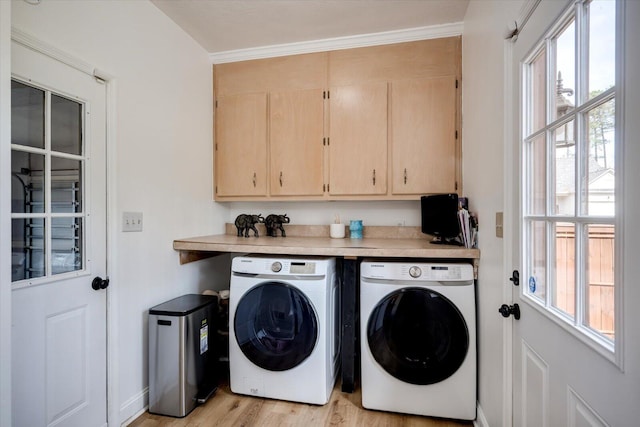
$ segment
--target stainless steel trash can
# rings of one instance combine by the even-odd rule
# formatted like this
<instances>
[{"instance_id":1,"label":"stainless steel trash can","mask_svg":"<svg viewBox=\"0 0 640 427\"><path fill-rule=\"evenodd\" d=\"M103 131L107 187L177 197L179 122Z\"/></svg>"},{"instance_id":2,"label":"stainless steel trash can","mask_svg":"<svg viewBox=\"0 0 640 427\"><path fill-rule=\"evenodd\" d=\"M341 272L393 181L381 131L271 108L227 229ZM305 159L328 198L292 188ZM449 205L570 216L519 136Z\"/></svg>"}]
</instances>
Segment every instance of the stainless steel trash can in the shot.
<instances>
[{"instance_id":1,"label":"stainless steel trash can","mask_svg":"<svg viewBox=\"0 0 640 427\"><path fill-rule=\"evenodd\" d=\"M217 356L215 347L216 321L218 308L216 296L209 295L187 294L151 308L149 314L149 413L179 417L183 417L193 410L198 403L203 403L217 388L216 368Z\"/></svg>"}]
</instances>

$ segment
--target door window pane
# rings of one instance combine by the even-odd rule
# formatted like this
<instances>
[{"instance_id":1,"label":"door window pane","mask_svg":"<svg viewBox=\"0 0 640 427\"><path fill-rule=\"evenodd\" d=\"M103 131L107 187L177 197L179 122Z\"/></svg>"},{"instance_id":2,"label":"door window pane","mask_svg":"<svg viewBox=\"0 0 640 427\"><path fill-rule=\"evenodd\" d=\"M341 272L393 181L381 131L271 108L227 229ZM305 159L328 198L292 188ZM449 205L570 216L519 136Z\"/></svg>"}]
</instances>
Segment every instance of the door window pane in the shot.
<instances>
[{"instance_id":1,"label":"door window pane","mask_svg":"<svg viewBox=\"0 0 640 427\"><path fill-rule=\"evenodd\" d=\"M12 281L15 281L40 277L45 276L45 226L44 228L45 220L42 218L22 218L18 219L12 219Z\"/></svg>"},{"instance_id":2,"label":"door window pane","mask_svg":"<svg viewBox=\"0 0 640 427\"><path fill-rule=\"evenodd\" d=\"M574 90L575 86L575 22L573 19L569 25L565 28L555 40L555 63L556 69L553 75L557 79L555 83L556 87L554 101L555 105L551 111L551 117L552 121L566 114L574 108L575 104Z\"/></svg>"},{"instance_id":3,"label":"door window pane","mask_svg":"<svg viewBox=\"0 0 640 427\"><path fill-rule=\"evenodd\" d=\"M82 155L82 104L70 100L56 95L51 95L51 149L54 151L78 155Z\"/></svg>"},{"instance_id":4,"label":"door window pane","mask_svg":"<svg viewBox=\"0 0 640 427\"><path fill-rule=\"evenodd\" d=\"M546 291L547 259L546 249L547 245L546 223L543 221L531 221L529 224L529 244L530 264L529 268L530 274L527 279L525 291L530 295L542 301L545 301Z\"/></svg>"},{"instance_id":5,"label":"door window pane","mask_svg":"<svg viewBox=\"0 0 640 427\"><path fill-rule=\"evenodd\" d=\"M592 225L587 226L588 245L587 276L588 286L585 321L586 325L613 340L614 336L614 251L614 233L615 227L611 225Z\"/></svg>"},{"instance_id":6,"label":"door window pane","mask_svg":"<svg viewBox=\"0 0 640 427\"><path fill-rule=\"evenodd\" d=\"M588 6L589 37L588 94L588 98L590 99L615 85L615 53L616 49L615 34L615 10L616 2L609 0L592 0Z\"/></svg>"},{"instance_id":7,"label":"door window pane","mask_svg":"<svg viewBox=\"0 0 640 427\"><path fill-rule=\"evenodd\" d=\"M573 215L575 211L575 169L576 165L575 150L575 143L573 139L574 130L573 132L574 121L573 120L555 129L552 134L555 141L554 162L554 176L551 178L555 180L555 197L553 209L553 213L559 215Z\"/></svg>"},{"instance_id":8,"label":"door window pane","mask_svg":"<svg viewBox=\"0 0 640 427\"><path fill-rule=\"evenodd\" d=\"M587 115L589 154L586 178L584 184L586 191L586 214L601 216L615 216L615 183L614 146L615 134L614 130L615 122L615 100L612 99L592 110Z\"/></svg>"},{"instance_id":9,"label":"door window pane","mask_svg":"<svg viewBox=\"0 0 640 427\"><path fill-rule=\"evenodd\" d=\"M555 286L552 299L552 305L567 314L572 318L575 316L575 230L574 224L568 223L559 223L555 225Z\"/></svg>"},{"instance_id":10,"label":"door window pane","mask_svg":"<svg viewBox=\"0 0 640 427\"><path fill-rule=\"evenodd\" d=\"M82 247L83 245L81 232L82 230L82 218L71 217L69 218L52 218L52 266L52 274L58 274L82 269Z\"/></svg>"},{"instance_id":11,"label":"door window pane","mask_svg":"<svg viewBox=\"0 0 640 427\"><path fill-rule=\"evenodd\" d=\"M540 135L529 142L527 147L528 187L529 200L528 207L528 213L531 215L544 215L546 211L546 166L547 162L546 151L546 140L544 135Z\"/></svg>"},{"instance_id":12,"label":"door window pane","mask_svg":"<svg viewBox=\"0 0 640 427\"><path fill-rule=\"evenodd\" d=\"M81 189L82 165L82 161L51 156L51 174L52 184L51 188L52 208L52 212L57 213L77 213L82 211L82 193Z\"/></svg>"},{"instance_id":13,"label":"door window pane","mask_svg":"<svg viewBox=\"0 0 640 427\"><path fill-rule=\"evenodd\" d=\"M45 195L44 191L45 185L44 169L45 159L44 155L12 150L11 154L12 172L12 213L43 213L44 209Z\"/></svg>"},{"instance_id":14,"label":"door window pane","mask_svg":"<svg viewBox=\"0 0 640 427\"><path fill-rule=\"evenodd\" d=\"M543 128L546 124L546 61L546 49L543 49L535 58L532 62L530 68L530 84L531 98L529 104L530 111L529 122L529 131L525 133L529 135Z\"/></svg>"},{"instance_id":15,"label":"door window pane","mask_svg":"<svg viewBox=\"0 0 640 427\"><path fill-rule=\"evenodd\" d=\"M45 99L45 93L44 91L13 80L11 94L11 135L12 144L16 144L26 146L38 148L44 148L45 144L44 123Z\"/></svg>"}]
</instances>

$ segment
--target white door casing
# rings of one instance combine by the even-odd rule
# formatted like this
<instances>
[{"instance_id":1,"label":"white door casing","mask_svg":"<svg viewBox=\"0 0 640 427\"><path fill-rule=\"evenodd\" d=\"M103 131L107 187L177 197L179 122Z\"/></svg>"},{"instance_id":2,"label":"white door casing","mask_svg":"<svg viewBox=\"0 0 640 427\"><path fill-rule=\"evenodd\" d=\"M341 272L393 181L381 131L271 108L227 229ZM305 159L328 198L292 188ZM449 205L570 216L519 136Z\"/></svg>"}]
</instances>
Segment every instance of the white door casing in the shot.
<instances>
[{"instance_id":1,"label":"white door casing","mask_svg":"<svg viewBox=\"0 0 640 427\"><path fill-rule=\"evenodd\" d=\"M15 79L29 85L58 93L83 105L85 126L84 137L84 193L83 197L85 232L83 238L85 251L82 268L52 277L14 282L12 294L12 415L14 425L59 425L98 426L107 424L107 381L106 290L92 290L92 281L97 276L106 278L106 86L88 75L60 62L17 43L12 43L12 73Z\"/></svg>"}]
</instances>

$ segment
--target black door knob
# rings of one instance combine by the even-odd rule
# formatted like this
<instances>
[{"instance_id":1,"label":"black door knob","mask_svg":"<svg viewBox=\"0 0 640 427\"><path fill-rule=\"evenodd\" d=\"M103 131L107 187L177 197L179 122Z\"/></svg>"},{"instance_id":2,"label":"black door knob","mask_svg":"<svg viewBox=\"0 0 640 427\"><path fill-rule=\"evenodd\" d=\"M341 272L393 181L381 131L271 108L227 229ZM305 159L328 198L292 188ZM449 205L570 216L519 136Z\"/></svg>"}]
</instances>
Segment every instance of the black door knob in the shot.
<instances>
[{"instance_id":1,"label":"black door knob","mask_svg":"<svg viewBox=\"0 0 640 427\"><path fill-rule=\"evenodd\" d=\"M98 290L107 288L109 285L109 278L104 279L100 278L102 277L96 276L93 280L91 285L94 290Z\"/></svg>"},{"instance_id":2,"label":"black door knob","mask_svg":"<svg viewBox=\"0 0 640 427\"><path fill-rule=\"evenodd\" d=\"M511 306L504 304L500 307L498 311L500 312L502 316L506 318L510 316L511 315L513 315L516 320L520 319L520 309L518 304L517 303Z\"/></svg>"}]
</instances>

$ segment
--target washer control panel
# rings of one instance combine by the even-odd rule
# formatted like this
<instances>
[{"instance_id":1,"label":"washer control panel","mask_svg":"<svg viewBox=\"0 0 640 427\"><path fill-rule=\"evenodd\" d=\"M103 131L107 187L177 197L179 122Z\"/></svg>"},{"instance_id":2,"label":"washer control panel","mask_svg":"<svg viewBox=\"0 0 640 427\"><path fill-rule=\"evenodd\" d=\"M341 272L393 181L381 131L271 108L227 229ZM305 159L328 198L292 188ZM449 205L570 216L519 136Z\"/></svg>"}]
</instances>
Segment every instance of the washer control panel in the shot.
<instances>
[{"instance_id":1,"label":"washer control panel","mask_svg":"<svg viewBox=\"0 0 640 427\"><path fill-rule=\"evenodd\" d=\"M298 275L303 274L316 274L316 263L311 261L299 262L294 262L292 261L290 265L289 273Z\"/></svg>"},{"instance_id":2,"label":"washer control panel","mask_svg":"<svg viewBox=\"0 0 640 427\"><path fill-rule=\"evenodd\" d=\"M328 268L335 268L335 259L319 257L314 258L310 257L302 258L279 258L260 256L245 256L243 257L235 257L232 262L232 273L250 274L257 275L273 275L284 276L288 275L295 276L321 276L327 274Z\"/></svg>"},{"instance_id":3,"label":"washer control panel","mask_svg":"<svg viewBox=\"0 0 640 427\"><path fill-rule=\"evenodd\" d=\"M422 270L417 266L411 266L409 269L409 275L413 278L419 278L422 274Z\"/></svg>"}]
</instances>

